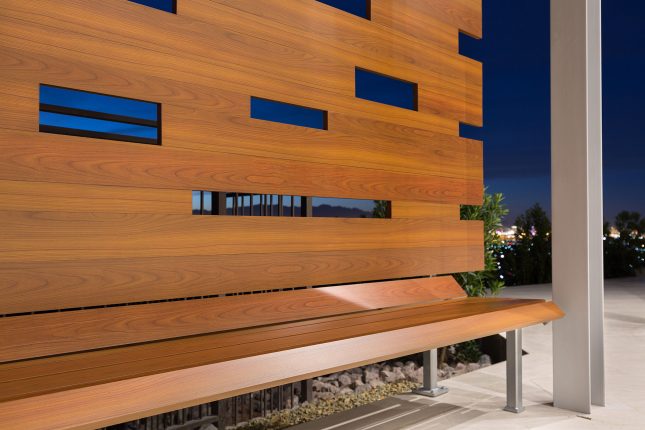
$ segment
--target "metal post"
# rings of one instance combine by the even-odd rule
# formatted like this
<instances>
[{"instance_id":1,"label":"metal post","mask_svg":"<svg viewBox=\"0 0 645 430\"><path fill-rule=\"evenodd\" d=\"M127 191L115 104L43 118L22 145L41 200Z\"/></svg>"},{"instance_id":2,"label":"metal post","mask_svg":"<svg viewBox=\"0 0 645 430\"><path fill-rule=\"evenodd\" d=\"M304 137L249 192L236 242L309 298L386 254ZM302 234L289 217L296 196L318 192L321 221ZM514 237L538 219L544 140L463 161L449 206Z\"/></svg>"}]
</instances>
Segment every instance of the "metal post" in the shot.
<instances>
[{"instance_id":1,"label":"metal post","mask_svg":"<svg viewBox=\"0 0 645 430\"><path fill-rule=\"evenodd\" d=\"M522 329L506 332L506 359L507 393L507 404L504 410L509 412L518 413L522 412L524 409L522 401Z\"/></svg>"},{"instance_id":2,"label":"metal post","mask_svg":"<svg viewBox=\"0 0 645 430\"><path fill-rule=\"evenodd\" d=\"M423 385L420 389L414 390L415 394L431 397L436 397L444 394L448 392L448 388L443 386L438 386L438 377L437 373L438 367L437 352L436 348L423 353Z\"/></svg>"},{"instance_id":3,"label":"metal post","mask_svg":"<svg viewBox=\"0 0 645 430\"><path fill-rule=\"evenodd\" d=\"M313 197L301 196L301 216L306 217L312 217L313 215L313 205L312 207Z\"/></svg>"},{"instance_id":4,"label":"metal post","mask_svg":"<svg viewBox=\"0 0 645 430\"><path fill-rule=\"evenodd\" d=\"M226 192L212 192L212 215L227 215L226 200Z\"/></svg>"},{"instance_id":5,"label":"metal post","mask_svg":"<svg viewBox=\"0 0 645 430\"><path fill-rule=\"evenodd\" d=\"M591 413L591 404L604 405L603 262L602 145L601 26L601 0L551 0L551 145L553 300L567 315L553 324L554 406L584 413Z\"/></svg>"},{"instance_id":6,"label":"metal post","mask_svg":"<svg viewBox=\"0 0 645 430\"><path fill-rule=\"evenodd\" d=\"M304 401L310 403L313 401L313 381L312 379L308 379L303 381L302 380L301 391L303 398Z\"/></svg>"}]
</instances>

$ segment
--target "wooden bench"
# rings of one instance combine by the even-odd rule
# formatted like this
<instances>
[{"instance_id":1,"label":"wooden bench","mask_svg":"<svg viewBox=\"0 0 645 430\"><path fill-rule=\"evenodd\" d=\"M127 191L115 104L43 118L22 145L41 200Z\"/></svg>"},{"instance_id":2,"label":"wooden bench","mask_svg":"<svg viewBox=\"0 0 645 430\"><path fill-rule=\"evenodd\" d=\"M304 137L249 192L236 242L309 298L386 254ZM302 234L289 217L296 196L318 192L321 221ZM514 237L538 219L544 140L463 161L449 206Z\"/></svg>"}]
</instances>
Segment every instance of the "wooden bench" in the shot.
<instances>
[{"instance_id":1,"label":"wooden bench","mask_svg":"<svg viewBox=\"0 0 645 430\"><path fill-rule=\"evenodd\" d=\"M541 300L494 298L467 298L458 284L450 276L408 280L368 283L206 299L11 317L0 320L0 420L3 429L90 429L219 399L396 357L557 319L563 315L555 304Z\"/></svg>"},{"instance_id":2,"label":"wooden bench","mask_svg":"<svg viewBox=\"0 0 645 430\"><path fill-rule=\"evenodd\" d=\"M482 64L459 54L459 33L481 37L481 0L422 1L372 0L363 18L315 0L180 0L170 12L124 0L2 0L0 11L0 77L2 81L0 119L0 429L91 429L509 330L511 409L519 410L519 328L563 316L553 302L467 297L451 277L428 277L484 269L484 230L481 222L460 220L460 206L483 204L483 143L459 136L460 123L482 125ZM313 125L254 115L253 104L259 100L299 107L321 119ZM377 199L376 220L367 209L345 211L336 219L314 211L315 198L362 200L361 208ZM368 75L399 89L403 104L359 93L359 78ZM85 129L77 123L79 117L113 121L117 128ZM124 102L147 105L145 116L124 108ZM148 128L144 135L123 135L134 126ZM94 99L93 103L69 104L80 94ZM50 99L52 90L77 96ZM52 114L73 117L53 123ZM99 106L106 97L118 105Z\"/></svg>"}]
</instances>

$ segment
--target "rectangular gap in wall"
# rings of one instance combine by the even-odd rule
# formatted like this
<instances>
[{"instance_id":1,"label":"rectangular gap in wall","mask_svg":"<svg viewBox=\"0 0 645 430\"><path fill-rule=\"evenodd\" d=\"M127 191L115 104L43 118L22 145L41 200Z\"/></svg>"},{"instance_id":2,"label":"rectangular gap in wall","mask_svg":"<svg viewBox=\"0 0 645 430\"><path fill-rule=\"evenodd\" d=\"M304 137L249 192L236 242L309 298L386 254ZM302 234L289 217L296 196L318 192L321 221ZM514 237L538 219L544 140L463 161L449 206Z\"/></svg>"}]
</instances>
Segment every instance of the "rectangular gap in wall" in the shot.
<instances>
[{"instance_id":1,"label":"rectangular gap in wall","mask_svg":"<svg viewBox=\"0 0 645 430\"><path fill-rule=\"evenodd\" d=\"M356 67L355 70L355 96L359 98L412 110L418 110L418 84L393 77Z\"/></svg>"},{"instance_id":2,"label":"rectangular gap in wall","mask_svg":"<svg viewBox=\"0 0 645 430\"><path fill-rule=\"evenodd\" d=\"M164 11L176 14L177 12L177 0L129 0L132 2L158 9Z\"/></svg>"},{"instance_id":3,"label":"rectangular gap in wall","mask_svg":"<svg viewBox=\"0 0 645 430\"><path fill-rule=\"evenodd\" d=\"M483 134L484 129L481 127L471 125L459 122L459 136L464 138L483 141L484 139L484 132Z\"/></svg>"},{"instance_id":4,"label":"rectangular gap in wall","mask_svg":"<svg viewBox=\"0 0 645 430\"><path fill-rule=\"evenodd\" d=\"M40 131L50 133L151 144L161 144L160 109L161 104L113 96L41 84L40 89L39 120Z\"/></svg>"},{"instance_id":5,"label":"rectangular gap in wall","mask_svg":"<svg viewBox=\"0 0 645 430\"><path fill-rule=\"evenodd\" d=\"M367 19L371 19L371 0L317 0L320 2L344 11L363 18Z\"/></svg>"},{"instance_id":6,"label":"rectangular gap in wall","mask_svg":"<svg viewBox=\"0 0 645 430\"><path fill-rule=\"evenodd\" d=\"M458 38L458 50L460 55L482 62L481 57L483 49L483 43L481 39L477 37L471 35L462 31L459 31Z\"/></svg>"},{"instance_id":7,"label":"rectangular gap in wall","mask_svg":"<svg viewBox=\"0 0 645 430\"><path fill-rule=\"evenodd\" d=\"M251 97L251 110L250 114L251 118L294 125L327 130L327 111L287 103L255 97Z\"/></svg>"},{"instance_id":8,"label":"rectangular gap in wall","mask_svg":"<svg viewBox=\"0 0 645 430\"><path fill-rule=\"evenodd\" d=\"M390 201L384 201L335 198L326 198L271 194L259 194L224 192L214 192L197 190L192 192L192 215L261 216L299 217L307 215L307 207L314 207L310 211L312 217L363 218L391 218Z\"/></svg>"}]
</instances>

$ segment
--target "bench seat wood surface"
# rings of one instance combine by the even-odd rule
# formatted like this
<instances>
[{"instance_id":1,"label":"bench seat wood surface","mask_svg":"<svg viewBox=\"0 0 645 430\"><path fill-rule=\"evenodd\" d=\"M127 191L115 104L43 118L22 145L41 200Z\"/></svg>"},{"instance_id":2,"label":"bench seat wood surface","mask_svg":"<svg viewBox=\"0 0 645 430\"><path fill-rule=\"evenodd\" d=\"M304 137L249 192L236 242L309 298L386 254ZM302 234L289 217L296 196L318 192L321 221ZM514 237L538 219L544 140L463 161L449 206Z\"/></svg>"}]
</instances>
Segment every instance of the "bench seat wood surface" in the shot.
<instances>
[{"instance_id":1,"label":"bench seat wood surface","mask_svg":"<svg viewBox=\"0 0 645 430\"><path fill-rule=\"evenodd\" d=\"M89 429L228 397L306 378L556 319L563 314L553 303L541 300L496 298L467 298L451 276L336 287L339 300L328 317L304 318L297 311L307 308L306 300L292 306L293 313L279 314L278 323L257 324L253 327L242 323L237 329L210 327L210 333L60 355L7 362L0 366L0 420L5 428ZM230 303L237 297L251 298L271 315L282 298L280 292L256 295L216 298ZM309 298L326 294L324 288L290 291ZM399 293L384 294L388 289ZM371 290L382 294L365 294ZM123 311L117 307L107 311Z\"/></svg>"}]
</instances>

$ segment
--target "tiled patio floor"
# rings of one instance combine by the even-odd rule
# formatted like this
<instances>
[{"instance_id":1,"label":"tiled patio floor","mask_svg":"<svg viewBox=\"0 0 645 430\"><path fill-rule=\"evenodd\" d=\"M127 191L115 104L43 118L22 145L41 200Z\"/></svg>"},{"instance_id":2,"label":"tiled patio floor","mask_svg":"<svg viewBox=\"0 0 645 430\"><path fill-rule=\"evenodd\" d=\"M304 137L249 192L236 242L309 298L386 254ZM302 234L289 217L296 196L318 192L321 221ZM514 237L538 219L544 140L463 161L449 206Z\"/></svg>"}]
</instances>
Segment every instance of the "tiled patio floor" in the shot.
<instances>
[{"instance_id":1,"label":"tiled patio floor","mask_svg":"<svg viewBox=\"0 0 645 430\"><path fill-rule=\"evenodd\" d=\"M532 327L524 330L523 348L529 354L524 356L524 400L527 411L518 415L502 411L505 401L505 365L502 363L442 382L451 389L449 393L437 399L431 399L411 394L399 396L292 428L294 430L366 430L405 429L409 430L436 429L546 429L601 429L605 430L622 429L645 430L645 277L632 279L607 281L605 311L607 406L593 407L592 415L586 416L552 407L551 325ZM550 285L507 288L504 295L515 297L551 297Z\"/></svg>"}]
</instances>

